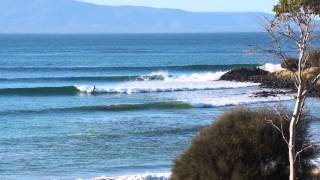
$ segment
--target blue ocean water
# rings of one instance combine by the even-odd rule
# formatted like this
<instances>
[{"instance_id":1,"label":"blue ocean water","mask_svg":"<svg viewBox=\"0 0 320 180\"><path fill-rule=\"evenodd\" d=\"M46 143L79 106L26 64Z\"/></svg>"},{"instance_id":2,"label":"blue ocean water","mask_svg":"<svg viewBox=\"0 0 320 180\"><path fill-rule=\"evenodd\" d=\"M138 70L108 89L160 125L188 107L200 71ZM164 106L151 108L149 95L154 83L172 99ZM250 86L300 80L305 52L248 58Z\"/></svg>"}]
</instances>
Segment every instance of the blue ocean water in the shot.
<instances>
[{"instance_id":1,"label":"blue ocean water","mask_svg":"<svg viewBox=\"0 0 320 180\"><path fill-rule=\"evenodd\" d=\"M105 35L0 35L0 179L66 179L89 178L106 175L113 176L154 172L169 172L174 159L189 145L192 139L202 127L209 124L226 109L238 105L260 106L277 104L281 101L288 106L292 106L291 96L280 95L276 97L264 98L253 97L253 93L265 90L252 83L243 83L219 81L220 75L233 68L251 66L262 66L267 63L278 64L278 60L262 49L271 46L268 36L262 33L244 33L222 34L149 34ZM318 100L312 99L312 109L320 107ZM320 125L314 124L312 128L316 129Z\"/></svg>"}]
</instances>

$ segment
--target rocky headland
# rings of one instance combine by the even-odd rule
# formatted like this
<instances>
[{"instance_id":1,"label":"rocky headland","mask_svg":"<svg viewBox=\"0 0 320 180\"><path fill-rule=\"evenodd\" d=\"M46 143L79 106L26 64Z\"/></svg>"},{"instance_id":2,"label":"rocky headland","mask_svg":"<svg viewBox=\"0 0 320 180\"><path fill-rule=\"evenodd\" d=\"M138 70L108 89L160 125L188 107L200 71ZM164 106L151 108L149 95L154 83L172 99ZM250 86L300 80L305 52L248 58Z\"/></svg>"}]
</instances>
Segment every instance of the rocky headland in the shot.
<instances>
[{"instance_id":1,"label":"rocky headland","mask_svg":"<svg viewBox=\"0 0 320 180\"><path fill-rule=\"evenodd\" d=\"M265 91L257 93L256 96L263 97L274 96L278 94L284 93L283 91L279 91L279 89L285 89L287 93L291 93L295 92L296 88L295 83L295 72L291 70L283 70L272 72L273 73L257 68L240 68L231 70L222 76L220 80L231 81L243 82L247 82L260 83L260 87L273 89L273 91ZM315 77L320 73L320 67L311 67L306 69L303 73L303 77L308 81L309 81ZM308 96L313 97L320 97L320 82L319 80L315 86L308 82L309 90Z\"/></svg>"}]
</instances>

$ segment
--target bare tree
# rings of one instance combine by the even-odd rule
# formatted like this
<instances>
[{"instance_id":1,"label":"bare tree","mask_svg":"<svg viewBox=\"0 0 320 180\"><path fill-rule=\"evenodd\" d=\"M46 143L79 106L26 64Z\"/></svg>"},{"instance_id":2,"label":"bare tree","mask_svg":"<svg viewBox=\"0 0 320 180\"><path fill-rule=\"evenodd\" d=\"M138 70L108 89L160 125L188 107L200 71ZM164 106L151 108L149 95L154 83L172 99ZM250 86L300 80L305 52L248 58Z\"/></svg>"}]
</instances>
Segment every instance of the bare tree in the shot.
<instances>
[{"instance_id":1,"label":"bare tree","mask_svg":"<svg viewBox=\"0 0 320 180\"><path fill-rule=\"evenodd\" d=\"M289 180L296 180L296 172L297 158L306 150L313 147L312 145L306 145L302 147L296 147L296 141L297 133L296 129L300 122L305 103L308 93L316 84L320 79L320 73L310 78L306 78L304 71L308 68L309 54L313 50L312 45L314 39L317 22L319 16L320 0L282 0L273 8L276 14L273 20L269 21L266 27L266 30L274 42L275 48L273 52L284 60L293 55L287 53L286 49L293 46L298 57L297 65L297 69L294 75L294 79L297 91L295 105L293 113L290 118L289 137L287 137L283 134L284 141L288 144L290 167L290 175ZM279 131L283 132L282 127L276 127Z\"/></svg>"}]
</instances>

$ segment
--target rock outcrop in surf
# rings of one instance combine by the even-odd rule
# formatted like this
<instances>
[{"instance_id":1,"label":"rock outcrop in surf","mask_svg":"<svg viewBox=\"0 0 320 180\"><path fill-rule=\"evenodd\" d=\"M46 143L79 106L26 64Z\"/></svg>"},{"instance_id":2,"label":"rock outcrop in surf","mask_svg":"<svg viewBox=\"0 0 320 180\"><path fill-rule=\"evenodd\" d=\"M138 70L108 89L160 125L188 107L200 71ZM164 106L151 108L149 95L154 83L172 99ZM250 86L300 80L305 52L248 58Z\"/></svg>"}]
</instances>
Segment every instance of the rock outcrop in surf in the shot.
<instances>
[{"instance_id":1,"label":"rock outcrop in surf","mask_svg":"<svg viewBox=\"0 0 320 180\"><path fill-rule=\"evenodd\" d=\"M282 70L273 72L269 72L258 68L239 68L231 70L223 75L220 80L232 81L243 82L247 82L260 83L260 87L275 89L285 89L289 92L294 92L296 89L294 81L294 75L295 73L289 70ZM320 68L312 67L307 69L303 72L303 76L308 79L310 79L316 75L320 73ZM316 86L312 86L308 96L315 97L320 97L320 81ZM266 93L270 95L276 94L276 91L271 91ZM266 94L257 94L258 96L261 95L265 96Z\"/></svg>"}]
</instances>

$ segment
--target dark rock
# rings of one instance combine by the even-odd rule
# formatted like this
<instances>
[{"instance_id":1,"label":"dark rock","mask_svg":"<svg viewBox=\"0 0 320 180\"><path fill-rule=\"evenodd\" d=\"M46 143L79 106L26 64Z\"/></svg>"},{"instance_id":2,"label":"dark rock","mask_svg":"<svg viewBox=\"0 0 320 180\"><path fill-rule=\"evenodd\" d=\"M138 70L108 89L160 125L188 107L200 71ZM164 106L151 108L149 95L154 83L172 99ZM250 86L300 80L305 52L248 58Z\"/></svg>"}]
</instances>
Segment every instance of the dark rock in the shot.
<instances>
[{"instance_id":1,"label":"dark rock","mask_svg":"<svg viewBox=\"0 0 320 180\"><path fill-rule=\"evenodd\" d=\"M277 89L285 89L290 91L285 92L288 93L292 93L296 91L296 87L293 79L291 78L286 77L276 76L266 71L256 68L241 68L237 69L231 70L222 76L220 80L234 81L243 82L247 82L260 83L260 86L264 88ZM254 95L256 97L262 97L275 96L280 93L284 94L286 93L282 91L274 91L268 92L270 91L263 91L265 92L260 92ZM316 85L318 86L309 86L308 89L310 89L308 96L313 97L320 97L320 85Z\"/></svg>"},{"instance_id":2,"label":"dark rock","mask_svg":"<svg viewBox=\"0 0 320 180\"><path fill-rule=\"evenodd\" d=\"M279 77L274 76L271 74L266 74L268 75L260 76L253 76L248 78L248 81L256 83L260 83L262 87L268 88L281 89L288 89L293 90L295 89L295 85L293 81L291 79Z\"/></svg>"},{"instance_id":3,"label":"dark rock","mask_svg":"<svg viewBox=\"0 0 320 180\"><path fill-rule=\"evenodd\" d=\"M240 69L235 69L228 72L222 76L220 80L234 81L243 82L249 82L260 83L262 87L271 88L286 89L290 89L294 88L294 83L290 79L277 77L266 71L256 68L238 68Z\"/></svg>"},{"instance_id":4,"label":"dark rock","mask_svg":"<svg viewBox=\"0 0 320 180\"><path fill-rule=\"evenodd\" d=\"M283 95L288 93L284 91L275 90L277 91L264 91L253 93L255 94L251 97L277 97L279 95Z\"/></svg>"},{"instance_id":5,"label":"dark rock","mask_svg":"<svg viewBox=\"0 0 320 180\"><path fill-rule=\"evenodd\" d=\"M264 76L268 74L269 74L269 72L256 68L238 68L240 69L235 69L228 72L222 76L220 80L233 81L237 81L242 82L251 81L250 78L250 77L257 76Z\"/></svg>"},{"instance_id":6,"label":"dark rock","mask_svg":"<svg viewBox=\"0 0 320 180\"><path fill-rule=\"evenodd\" d=\"M308 96L311 97L320 97L320 86L318 85L309 85L308 88L309 89Z\"/></svg>"}]
</instances>

